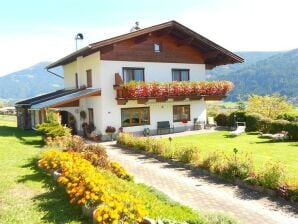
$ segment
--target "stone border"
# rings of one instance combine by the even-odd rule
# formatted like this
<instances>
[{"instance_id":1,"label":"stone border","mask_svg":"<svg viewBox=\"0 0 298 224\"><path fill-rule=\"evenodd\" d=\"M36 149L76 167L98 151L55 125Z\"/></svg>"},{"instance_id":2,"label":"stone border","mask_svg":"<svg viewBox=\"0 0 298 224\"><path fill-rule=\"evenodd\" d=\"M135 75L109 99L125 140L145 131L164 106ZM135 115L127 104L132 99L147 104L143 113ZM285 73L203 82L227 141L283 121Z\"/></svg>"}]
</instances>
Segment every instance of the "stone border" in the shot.
<instances>
[{"instance_id":1,"label":"stone border","mask_svg":"<svg viewBox=\"0 0 298 224\"><path fill-rule=\"evenodd\" d=\"M127 146L117 143L114 145L120 148L131 152L135 152L139 154L148 156L156 159L162 162L166 162L177 167L184 168L188 170L190 170L197 174L211 177L216 179L217 180L222 181L247 189L251 190L271 196L284 200L288 202L293 206L297 208L298 208L298 202L294 202L286 198L279 195L278 194L275 190L269 189L259 185L255 185L249 184L238 178L234 180L232 180L226 179L216 174L204 169L195 167L190 164L184 163L180 161L173 159L166 158L157 154L143 150L139 149L131 148Z\"/></svg>"}]
</instances>

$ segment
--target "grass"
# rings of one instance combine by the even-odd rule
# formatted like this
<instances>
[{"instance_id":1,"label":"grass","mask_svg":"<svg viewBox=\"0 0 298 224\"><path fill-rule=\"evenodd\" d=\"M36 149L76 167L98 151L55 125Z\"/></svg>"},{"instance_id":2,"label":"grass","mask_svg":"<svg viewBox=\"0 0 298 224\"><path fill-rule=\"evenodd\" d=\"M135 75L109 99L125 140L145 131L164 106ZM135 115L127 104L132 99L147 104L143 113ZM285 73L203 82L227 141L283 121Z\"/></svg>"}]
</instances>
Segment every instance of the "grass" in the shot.
<instances>
[{"instance_id":1,"label":"grass","mask_svg":"<svg viewBox=\"0 0 298 224\"><path fill-rule=\"evenodd\" d=\"M91 221L82 217L80 207L68 204L69 199L64 189L55 184L52 178L36 167L37 158L42 144L41 137L34 132L21 130L16 127L15 121L8 120L4 120L5 117L0 117L0 171L0 210L0 223L11 224L24 223L28 224L33 223L69 223L73 224L82 223L91 223ZM237 223L224 215L214 214L199 214L187 207L179 204L173 201L162 193L142 184L138 184L127 182L107 173L103 173L106 177L111 179L116 187L124 191L131 191L133 195L142 199L149 211L150 217L154 218L163 217L178 220L198 220L194 223L225 224L232 224Z\"/></svg>"},{"instance_id":2,"label":"grass","mask_svg":"<svg viewBox=\"0 0 298 224\"><path fill-rule=\"evenodd\" d=\"M258 168L266 162L270 160L275 161L279 161L285 165L288 177L293 180L298 180L298 142L273 142L268 139L260 138L257 133L248 133L235 137L229 137L229 131L221 131L219 132L187 136L179 137L175 137L172 142L175 146L180 146L195 145L199 148L202 158L204 158L209 154L217 150L220 150L225 152L231 154L233 153L233 149L236 148L241 152L247 153L251 154L253 159L255 163L255 167Z\"/></svg>"},{"instance_id":3,"label":"grass","mask_svg":"<svg viewBox=\"0 0 298 224\"><path fill-rule=\"evenodd\" d=\"M4 223L8 224L13 223L74 223L72 224L88 222L81 215L80 208L68 205L68 199L64 189L54 187L52 184L52 179L36 168L36 158L40 150L41 144L41 137L30 131L24 131L17 129L14 121L6 120L0 119L0 171L0 223Z\"/></svg>"}]
</instances>

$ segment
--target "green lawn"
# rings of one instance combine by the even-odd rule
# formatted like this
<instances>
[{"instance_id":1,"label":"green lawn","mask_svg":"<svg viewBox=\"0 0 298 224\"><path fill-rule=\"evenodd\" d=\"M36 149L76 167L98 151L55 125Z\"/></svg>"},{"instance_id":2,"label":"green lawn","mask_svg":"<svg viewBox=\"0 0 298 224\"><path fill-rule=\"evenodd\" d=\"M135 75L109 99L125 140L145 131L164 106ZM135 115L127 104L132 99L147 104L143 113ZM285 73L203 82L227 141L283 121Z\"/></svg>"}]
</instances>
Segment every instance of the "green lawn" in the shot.
<instances>
[{"instance_id":1,"label":"green lawn","mask_svg":"<svg viewBox=\"0 0 298 224\"><path fill-rule=\"evenodd\" d=\"M258 134L253 133L245 134L235 137L230 137L228 131L222 131L213 133L179 137L175 137L172 144L185 146L188 145L194 145L198 146L203 158L208 154L213 151L220 150L229 153L233 153L233 149L236 148L241 152L247 153L251 154L255 162L255 166L258 168L259 166L270 160L279 161L285 165L289 176L292 180L294 179L298 180L298 142L273 142L268 139L259 138Z\"/></svg>"},{"instance_id":2,"label":"green lawn","mask_svg":"<svg viewBox=\"0 0 298 224\"><path fill-rule=\"evenodd\" d=\"M24 131L16 128L15 121L8 120L4 120L5 117L0 117L0 182L0 223L11 224L24 223L28 224L43 223L91 223L91 220L86 220L82 215L80 207L69 204L69 199L65 191L66 190L56 185L52 178L36 167L37 158L40 151L41 143L41 137L35 133L30 131ZM142 184L137 184L123 181L115 177L107 175L107 178L111 178L116 185L124 191L131 191L133 195L142 199L149 210L150 218L164 217L179 220L201 220L197 223L206 224L232 224L237 222L225 216L212 213L201 215L187 207L181 205L171 200L162 193L155 190Z\"/></svg>"},{"instance_id":3,"label":"green lawn","mask_svg":"<svg viewBox=\"0 0 298 224\"><path fill-rule=\"evenodd\" d=\"M14 121L4 120L0 119L0 181L0 223L10 224L23 223L81 223L86 221L81 216L80 208L68 205L68 199L63 189L59 188L54 188L52 179L47 176L38 169L36 169L36 158L39 152L41 144L41 137L30 131L23 131L16 128ZM53 191L50 190L52 187Z\"/></svg>"}]
</instances>

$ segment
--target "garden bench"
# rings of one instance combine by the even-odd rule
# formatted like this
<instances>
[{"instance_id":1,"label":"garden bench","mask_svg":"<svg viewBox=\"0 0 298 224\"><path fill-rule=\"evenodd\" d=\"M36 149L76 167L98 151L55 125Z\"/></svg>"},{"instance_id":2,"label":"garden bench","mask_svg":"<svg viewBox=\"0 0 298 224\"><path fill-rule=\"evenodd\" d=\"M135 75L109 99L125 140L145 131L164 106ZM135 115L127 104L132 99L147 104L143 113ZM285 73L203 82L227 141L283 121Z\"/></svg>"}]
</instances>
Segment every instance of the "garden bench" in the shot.
<instances>
[{"instance_id":1,"label":"garden bench","mask_svg":"<svg viewBox=\"0 0 298 224\"><path fill-rule=\"evenodd\" d=\"M159 133L163 130L167 130L169 134L171 131L171 130L175 130L173 129L175 128L170 126L170 122L168 121L160 121L158 122L157 123L157 134L161 134Z\"/></svg>"}]
</instances>

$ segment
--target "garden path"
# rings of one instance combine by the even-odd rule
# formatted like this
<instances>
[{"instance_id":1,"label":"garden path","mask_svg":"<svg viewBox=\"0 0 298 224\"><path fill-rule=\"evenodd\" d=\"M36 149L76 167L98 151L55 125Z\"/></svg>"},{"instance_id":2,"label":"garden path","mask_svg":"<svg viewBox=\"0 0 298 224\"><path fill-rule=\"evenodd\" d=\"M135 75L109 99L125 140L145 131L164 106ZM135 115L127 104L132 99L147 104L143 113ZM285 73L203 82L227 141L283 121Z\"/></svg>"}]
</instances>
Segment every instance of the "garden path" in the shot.
<instances>
[{"instance_id":1,"label":"garden path","mask_svg":"<svg viewBox=\"0 0 298 224\"><path fill-rule=\"evenodd\" d=\"M246 189L242 189L236 186L219 181L211 177L200 175L191 171L156 159L143 154L138 153L117 147L114 142L103 143L107 148L107 152L111 160L120 162L130 173L134 175L136 182L141 182L160 190L174 200L197 210L219 211L227 213L239 220L241 223L250 224L298 224L298 213L297 208L292 207L281 199L270 198L259 193Z\"/></svg>"}]
</instances>

